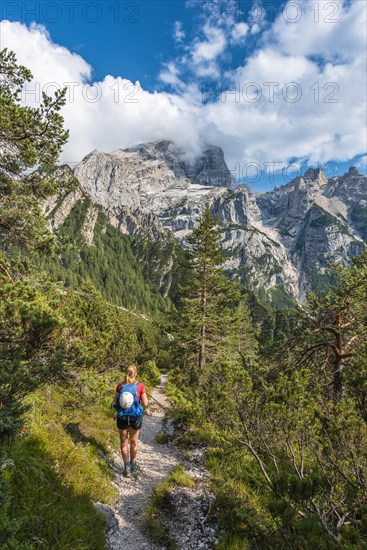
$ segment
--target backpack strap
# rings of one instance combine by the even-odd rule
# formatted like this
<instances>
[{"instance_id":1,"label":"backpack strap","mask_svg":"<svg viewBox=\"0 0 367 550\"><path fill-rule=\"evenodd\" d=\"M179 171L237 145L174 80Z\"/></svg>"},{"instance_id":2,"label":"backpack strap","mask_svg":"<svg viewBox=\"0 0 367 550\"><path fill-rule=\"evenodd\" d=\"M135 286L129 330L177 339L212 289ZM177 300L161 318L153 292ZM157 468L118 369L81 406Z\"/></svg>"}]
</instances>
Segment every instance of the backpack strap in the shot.
<instances>
[{"instance_id":1,"label":"backpack strap","mask_svg":"<svg viewBox=\"0 0 367 550\"><path fill-rule=\"evenodd\" d=\"M140 382L136 381L138 382L135 382L134 384L136 387L136 396L139 400L139 390L138 385L139 387ZM123 386L128 385L123 382L121 382L120 385L120 389L118 393L120 393L123 387Z\"/></svg>"}]
</instances>

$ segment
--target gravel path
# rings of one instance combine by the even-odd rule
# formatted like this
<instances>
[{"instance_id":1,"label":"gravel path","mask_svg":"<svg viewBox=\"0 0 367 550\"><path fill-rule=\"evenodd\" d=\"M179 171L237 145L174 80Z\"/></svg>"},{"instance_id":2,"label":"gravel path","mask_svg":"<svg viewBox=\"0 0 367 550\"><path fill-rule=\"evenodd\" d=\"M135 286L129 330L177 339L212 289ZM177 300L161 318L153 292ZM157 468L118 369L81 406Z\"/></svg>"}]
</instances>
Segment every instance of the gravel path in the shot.
<instances>
[{"instance_id":1,"label":"gravel path","mask_svg":"<svg viewBox=\"0 0 367 550\"><path fill-rule=\"evenodd\" d=\"M139 444L137 460L142 469L138 479L126 478L122 477L122 460L120 454L116 455L116 484L119 490L119 501L114 514L115 519L111 524L107 534L107 540L108 548L115 550L158 550L162 549L147 539L142 531L142 523L141 513L146 508L152 487L161 480L167 477L172 469L180 463L179 455L165 445L158 444L155 439L161 428L164 411L152 401L144 418ZM167 381L167 375L162 375L161 382L152 392L153 397L165 406L169 404L163 391Z\"/></svg>"}]
</instances>

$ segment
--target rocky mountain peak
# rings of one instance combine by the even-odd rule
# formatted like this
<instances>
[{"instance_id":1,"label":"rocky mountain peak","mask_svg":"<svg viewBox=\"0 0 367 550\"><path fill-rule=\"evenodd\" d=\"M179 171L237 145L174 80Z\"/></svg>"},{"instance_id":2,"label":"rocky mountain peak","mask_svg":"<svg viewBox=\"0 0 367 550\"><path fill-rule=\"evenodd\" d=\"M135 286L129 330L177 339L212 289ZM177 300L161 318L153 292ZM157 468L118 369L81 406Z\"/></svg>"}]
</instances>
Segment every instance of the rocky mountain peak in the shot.
<instances>
[{"instance_id":1,"label":"rocky mountain peak","mask_svg":"<svg viewBox=\"0 0 367 550\"><path fill-rule=\"evenodd\" d=\"M228 187L234 184L234 178L230 172L225 161L223 150L219 147L212 145L207 145L200 156L192 163L185 161L184 164L184 169L186 176L192 183L220 187Z\"/></svg>"},{"instance_id":2,"label":"rocky mountain peak","mask_svg":"<svg viewBox=\"0 0 367 550\"><path fill-rule=\"evenodd\" d=\"M367 213L366 209L367 203L367 177L352 166L349 168L348 172L340 176L336 176L329 180L325 194L328 197L336 197L349 207L363 211L363 217L367 218ZM348 213L353 216L353 212L351 211Z\"/></svg>"},{"instance_id":3,"label":"rocky mountain peak","mask_svg":"<svg viewBox=\"0 0 367 550\"><path fill-rule=\"evenodd\" d=\"M364 177L363 176L363 174L359 172L357 168L353 166L350 166L347 175L350 176Z\"/></svg>"},{"instance_id":4,"label":"rocky mountain peak","mask_svg":"<svg viewBox=\"0 0 367 550\"><path fill-rule=\"evenodd\" d=\"M145 208L151 212L155 212L174 205L182 199L182 193L199 192L197 188L201 187L204 194L212 188L227 188L233 185L234 180L225 162L223 151L218 147L211 145L206 146L200 156L191 162L185 158L183 152L172 142L168 140L160 140L153 142L142 143L133 147L122 149L109 153L94 151L85 157L75 168L75 175L79 180L84 191L88 193L96 203L109 208L120 207Z\"/></svg>"},{"instance_id":5,"label":"rocky mountain peak","mask_svg":"<svg viewBox=\"0 0 367 550\"><path fill-rule=\"evenodd\" d=\"M317 183L320 185L324 185L328 182L328 178L325 175L322 169L323 168L309 168L305 173L303 179L309 181Z\"/></svg>"},{"instance_id":6,"label":"rocky mountain peak","mask_svg":"<svg viewBox=\"0 0 367 550\"><path fill-rule=\"evenodd\" d=\"M158 158L164 159L166 155L172 153L175 147L172 141L163 139L150 142L140 143L134 146L127 148L121 149L119 150L128 153L137 153L143 158L147 159Z\"/></svg>"},{"instance_id":7,"label":"rocky mountain peak","mask_svg":"<svg viewBox=\"0 0 367 550\"><path fill-rule=\"evenodd\" d=\"M190 160L186 156L184 151L177 146L173 141L163 139L152 142L142 143L130 148L121 150L126 153L135 153L139 155L141 159L147 161L160 160L166 163L174 173L176 177L184 177L194 184L214 186L228 186L233 185L234 179L229 170L225 162L223 150L217 146L208 144L204 146L200 155Z\"/></svg>"},{"instance_id":8,"label":"rocky mountain peak","mask_svg":"<svg viewBox=\"0 0 367 550\"><path fill-rule=\"evenodd\" d=\"M303 174L267 193L253 193L249 188L234 185L234 180L225 162L223 151L218 147L207 144L193 162L171 140L158 140L107 153L94 150L80 162L73 173L79 183L76 188L63 185L63 198L54 200L44 206L51 228L58 229L78 201L83 201L88 195L92 203L88 211L82 232L88 245L93 245L93 232L97 214L96 205L100 206L113 226L128 234L144 233L150 240L164 239L168 230L184 244L195 226L205 204L209 204L212 213L220 218L223 226L223 244L226 251L226 269L235 277L241 278L251 287L271 292L278 287L300 300L304 299L307 291L317 287L328 264L336 259L344 261L362 251L367 234L367 178L352 166L347 173L328 180L321 168L310 168ZM71 174L69 169L62 168L58 175L61 182L69 182Z\"/></svg>"}]
</instances>

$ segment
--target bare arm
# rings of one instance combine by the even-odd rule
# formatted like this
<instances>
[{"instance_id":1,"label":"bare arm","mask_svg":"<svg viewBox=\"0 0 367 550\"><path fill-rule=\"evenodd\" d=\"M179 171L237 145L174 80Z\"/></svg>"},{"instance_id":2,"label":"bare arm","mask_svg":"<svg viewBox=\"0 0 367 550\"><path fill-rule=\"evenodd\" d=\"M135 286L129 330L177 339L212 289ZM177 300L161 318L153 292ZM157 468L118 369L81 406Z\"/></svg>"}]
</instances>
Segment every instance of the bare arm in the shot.
<instances>
[{"instance_id":1,"label":"bare arm","mask_svg":"<svg viewBox=\"0 0 367 550\"><path fill-rule=\"evenodd\" d=\"M141 396L141 402L144 407L147 407L149 402L148 403L148 398L146 392L144 392Z\"/></svg>"}]
</instances>

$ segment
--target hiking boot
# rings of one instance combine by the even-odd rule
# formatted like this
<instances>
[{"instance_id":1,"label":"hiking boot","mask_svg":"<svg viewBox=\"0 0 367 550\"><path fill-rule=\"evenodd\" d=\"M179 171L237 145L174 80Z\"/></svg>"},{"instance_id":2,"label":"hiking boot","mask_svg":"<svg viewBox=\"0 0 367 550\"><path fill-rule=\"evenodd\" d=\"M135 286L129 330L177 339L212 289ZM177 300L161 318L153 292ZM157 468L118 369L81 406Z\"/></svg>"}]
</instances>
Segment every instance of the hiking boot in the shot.
<instances>
[{"instance_id":1,"label":"hiking boot","mask_svg":"<svg viewBox=\"0 0 367 550\"><path fill-rule=\"evenodd\" d=\"M135 475L140 471L140 466L135 462L131 462L131 470L132 474L136 474Z\"/></svg>"},{"instance_id":2,"label":"hiking boot","mask_svg":"<svg viewBox=\"0 0 367 550\"><path fill-rule=\"evenodd\" d=\"M130 463L126 463L124 466L123 471L123 476L127 478L130 477Z\"/></svg>"}]
</instances>

